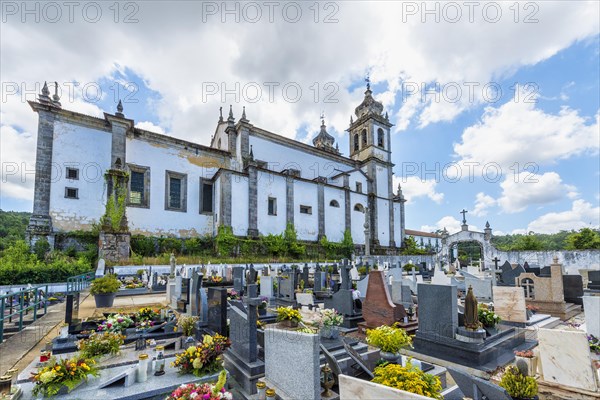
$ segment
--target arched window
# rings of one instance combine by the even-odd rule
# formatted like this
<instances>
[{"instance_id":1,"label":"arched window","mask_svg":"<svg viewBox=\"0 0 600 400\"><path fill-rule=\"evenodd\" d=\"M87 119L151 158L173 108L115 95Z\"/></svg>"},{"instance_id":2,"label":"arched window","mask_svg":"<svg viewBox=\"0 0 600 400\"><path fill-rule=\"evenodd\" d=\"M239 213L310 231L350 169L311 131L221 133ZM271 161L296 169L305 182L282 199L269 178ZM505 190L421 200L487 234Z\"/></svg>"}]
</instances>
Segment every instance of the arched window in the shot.
<instances>
[{"instance_id":1,"label":"arched window","mask_svg":"<svg viewBox=\"0 0 600 400\"><path fill-rule=\"evenodd\" d=\"M354 151L358 151L359 149L359 136L357 132L354 136L354 141L353 145Z\"/></svg>"},{"instance_id":2,"label":"arched window","mask_svg":"<svg viewBox=\"0 0 600 400\"><path fill-rule=\"evenodd\" d=\"M329 205L332 207L338 208L340 207L338 201L334 200L331 200Z\"/></svg>"},{"instance_id":3,"label":"arched window","mask_svg":"<svg viewBox=\"0 0 600 400\"><path fill-rule=\"evenodd\" d=\"M384 148L384 133L383 129L379 128L378 131L378 146Z\"/></svg>"},{"instance_id":4,"label":"arched window","mask_svg":"<svg viewBox=\"0 0 600 400\"><path fill-rule=\"evenodd\" d=\"M221 148L222 141L221 138L219 138L217 146L218 149L222 149Z\"/></svg>"},{"instance_id":5,"label":"arched window","mask_svg":"<svg viewBox=\"0 0 600 400\"><path fill-rule=\"evenodd\" d=\"M363 212L364 214L364 208L362 204L358 203L354 205L354 211Z\"/></svg>"},{"instance_id":6,"label":"arched window","mask_svg":"<svg viewBox=\"0 0 600 400\"><path fill-rule=\"evenodd\" d=\"M368 142L367 141L367 130L365 129L363 129L361 133L362 139L362 146L365 147L366 147Z\"/></svg>"}]
</instances>

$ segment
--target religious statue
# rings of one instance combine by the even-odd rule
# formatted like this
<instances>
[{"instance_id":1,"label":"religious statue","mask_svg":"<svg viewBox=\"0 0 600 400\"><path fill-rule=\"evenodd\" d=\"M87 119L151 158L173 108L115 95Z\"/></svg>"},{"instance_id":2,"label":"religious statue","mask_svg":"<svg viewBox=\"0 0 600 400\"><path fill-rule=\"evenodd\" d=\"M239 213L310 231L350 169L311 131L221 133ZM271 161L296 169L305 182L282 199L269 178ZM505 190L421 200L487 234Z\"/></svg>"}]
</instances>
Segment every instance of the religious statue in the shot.
<instances>
[{"instance_id":1,"label":"religious statue","mask_svg":"<svg viewBox=\"0 0 600 400\"><path fill-rule=\"evenodd\" d=\"M175 276L175 274L176 262L174 253L171 253L170 256L170 278L174 278Z\"/></svg>"},{"instance_id":2,"label":"religious statue","mask_svg":"<svg viewBox=\"0 0 600 400\"><path fill-rule=\"evenodd\" d=\"M478 303L470 284L465 300L465 306L464 315L465 329L475 331L480 328L480 323L478 317Z\"/></svg>"}]
</instances>

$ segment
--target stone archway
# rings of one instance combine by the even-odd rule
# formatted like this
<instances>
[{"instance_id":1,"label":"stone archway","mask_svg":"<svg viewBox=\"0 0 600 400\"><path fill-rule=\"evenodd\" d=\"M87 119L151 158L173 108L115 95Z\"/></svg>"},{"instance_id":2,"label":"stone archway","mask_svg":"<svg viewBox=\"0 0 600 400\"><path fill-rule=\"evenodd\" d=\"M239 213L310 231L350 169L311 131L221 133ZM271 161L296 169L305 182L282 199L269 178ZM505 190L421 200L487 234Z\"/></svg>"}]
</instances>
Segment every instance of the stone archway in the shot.
<instances>
[{"instance_id":1,"label":"stone archway","mask_svg":"<svg viewBox=\"0 0 600 400\"><path fill-rule=\"evenodd\" d=\"M442 232L442 246L440 250L437 254L438 258L442 262L442 266L447 265L452 261L452 256L451 252L453 248L461 243L474 242L478 244L481 248L482 269L488 269L493 266L493 258L497 251L493 247L490 242L491 236L491 230L488 223L484 232L469 231L467 225L463 225L462 230L449 236L447 231Z\"/></svg>"}]
</instances>

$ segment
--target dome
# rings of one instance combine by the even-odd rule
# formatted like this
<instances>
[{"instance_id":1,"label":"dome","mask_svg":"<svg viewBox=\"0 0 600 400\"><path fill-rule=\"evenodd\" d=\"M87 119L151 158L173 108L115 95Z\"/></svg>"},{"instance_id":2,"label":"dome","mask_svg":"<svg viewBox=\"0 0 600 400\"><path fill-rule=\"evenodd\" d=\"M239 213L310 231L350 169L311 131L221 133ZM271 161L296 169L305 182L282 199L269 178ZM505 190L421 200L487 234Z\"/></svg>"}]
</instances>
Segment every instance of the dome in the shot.
<instances>
[{"instance_id":1,"label":"dome","mask_svg":"<svg viewBox=\"0 0 600 400\"><path fill-rule=\"evenodd\" d=\"M381 115L384 109L382 103L378 101L373 98L372 93L369 86L367 86L367 90L365 92L365 96L363 101L355 110L355 115L359 118L364 115L371 114Z\"/></svg>"}]
</instances>

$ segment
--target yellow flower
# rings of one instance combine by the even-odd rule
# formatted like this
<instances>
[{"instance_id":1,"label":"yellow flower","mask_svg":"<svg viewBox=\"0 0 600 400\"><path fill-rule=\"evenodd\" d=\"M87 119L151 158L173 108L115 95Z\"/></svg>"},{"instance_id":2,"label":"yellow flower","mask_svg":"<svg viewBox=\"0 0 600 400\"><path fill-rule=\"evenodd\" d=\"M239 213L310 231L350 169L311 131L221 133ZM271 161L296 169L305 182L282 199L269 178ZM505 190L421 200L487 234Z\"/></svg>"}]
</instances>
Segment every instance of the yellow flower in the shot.
<instances>
[{"instance_id":1,"label":"yellow flower","mask_svg":"<svg viewBox=\"0 0 600 400\"><path fill-rule=\"evenodd\" d=\"M55 366L55 370L58 371L60 370L60 366Z\"/></svg>"},{"instance_id":2,"label":"yellow flower","mask_svg":"<svg viewBox=\"0 0 600 400\"><path fill-rule=\"evenodd\" d=\"M197 350L196 347L192 346L187 349L187 353L190 355L193 355L196 351Z\"/></svg>"},{"instance_id":3,"label":"yellow flower","mask_svg":"<svg viewBox=\"0 0 600 400\"><path fill-rule=\"evenodd\" d=\"M208 335L205 335L203 339L203 344L209 345L213 343L213 339L212 336Z\"/></svg>"},{"instance_id":4,"label":"yellow flower","mask_svg":"<svg viewBox=\"0 0 600 400\"><path fill-rule=\"evenodd\" d=\"M200 359L201 358L196 358L195 360L194 358L193 364L192 362L194 368L197 369L198 369L202 368L203 364Z\"/></svg>"}]
</instances>

